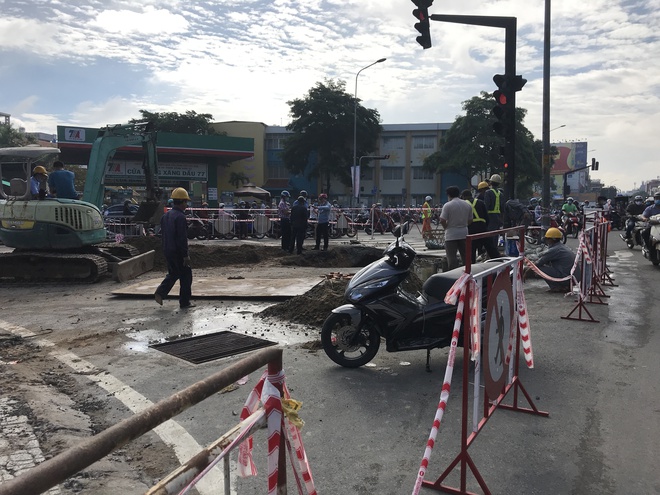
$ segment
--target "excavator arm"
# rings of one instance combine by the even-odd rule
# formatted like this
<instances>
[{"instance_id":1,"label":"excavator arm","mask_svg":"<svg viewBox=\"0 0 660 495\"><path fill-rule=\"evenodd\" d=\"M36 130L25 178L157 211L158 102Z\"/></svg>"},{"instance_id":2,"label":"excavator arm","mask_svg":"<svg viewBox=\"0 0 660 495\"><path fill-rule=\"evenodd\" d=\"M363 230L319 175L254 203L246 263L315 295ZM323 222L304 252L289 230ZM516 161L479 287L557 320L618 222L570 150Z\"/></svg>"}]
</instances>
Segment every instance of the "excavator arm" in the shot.
<instances>
[{"instance_id":1,"label":"excavator arm","mask_svg":"<svg viewBox=\"0 0 660 495\"><path fill-rule=\"evenodd\" d=\"M158 164L156 145L156 133L153 129L152 123L136 123L131 124L108 126L100 129L99 134L92 146L82 200L93 204L100 208L103 202L105 188L104 181L109 165L108 163L112 158L117 150L123 147L134 147L139 146L143 147L144 157L142 166L146 182L146 201L158 203L160 194L157 184Z\"/></svg>"}]
</instances>

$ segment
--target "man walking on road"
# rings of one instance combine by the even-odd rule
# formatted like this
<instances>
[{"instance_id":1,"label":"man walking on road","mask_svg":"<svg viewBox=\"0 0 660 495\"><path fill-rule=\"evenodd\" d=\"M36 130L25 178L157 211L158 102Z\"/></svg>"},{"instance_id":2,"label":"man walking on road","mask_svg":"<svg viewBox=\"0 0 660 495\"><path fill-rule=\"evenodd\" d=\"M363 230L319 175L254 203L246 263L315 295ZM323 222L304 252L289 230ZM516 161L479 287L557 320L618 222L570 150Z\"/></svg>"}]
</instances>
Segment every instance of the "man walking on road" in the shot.
<instances>
[{"instance_id":1,"label":"man walking on road","mask_svg":"<svg viewBox=\"0 0 660 495\"><path fill-rule=\"evenodd\" d=\"M472 223L473 214L471 205L460 198L460 189L456 186L449 186L446 191L449 201L443 205L439 220L445 229L445 248L449 271L450 270L459 266L456 252L460 253L461 259L464 265L466 258L466 238L468 234L468 225Z\"/></svg>"},{"instance_id":2,"label":"man walking on road","mask_svg":"<svg viewBox=\"0 0 660 495\"><path fill-rule=\"evenodd\" d=\"M163 252L167 262L168 273L156 290L154 297L158 304L163 305L163 298L167 296L178 279L180 283L179 304L182 309L195 307L195 304L190 302L193 277L188 250L187 223L185 212L190 197L185 189L180 187L173 190L171 196L173 203L172 209L165 213L161 219L161 228Z\"/></svg>"}]
</instances>

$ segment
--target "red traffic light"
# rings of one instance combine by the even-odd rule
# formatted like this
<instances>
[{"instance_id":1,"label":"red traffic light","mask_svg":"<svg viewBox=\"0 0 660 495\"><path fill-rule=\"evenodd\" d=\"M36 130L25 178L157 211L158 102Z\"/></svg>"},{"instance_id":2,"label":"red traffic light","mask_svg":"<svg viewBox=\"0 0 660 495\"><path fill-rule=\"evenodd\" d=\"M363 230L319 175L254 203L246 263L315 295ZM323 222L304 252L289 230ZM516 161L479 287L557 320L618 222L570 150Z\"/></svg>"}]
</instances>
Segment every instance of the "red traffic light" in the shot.
<instances>
[{"instance_id":1,"label":"red traffic light","mask_svg":"<svg viewBox=\"0 0 660 495\"><path fill-rule=\"evenodd\" d=\"M493 96L496 100L499 105L503 105L503 106L507 104L507 97L505 93L501 91L497 90L493 92Z\"/></svg>"}]
</instances>

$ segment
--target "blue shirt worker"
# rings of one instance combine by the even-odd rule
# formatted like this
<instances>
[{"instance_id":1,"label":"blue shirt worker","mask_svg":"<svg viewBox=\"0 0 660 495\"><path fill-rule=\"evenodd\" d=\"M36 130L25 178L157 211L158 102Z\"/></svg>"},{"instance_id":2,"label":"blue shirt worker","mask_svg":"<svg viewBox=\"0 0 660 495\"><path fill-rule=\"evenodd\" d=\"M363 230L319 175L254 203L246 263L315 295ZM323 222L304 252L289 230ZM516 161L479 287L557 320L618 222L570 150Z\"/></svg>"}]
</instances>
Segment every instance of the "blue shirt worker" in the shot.
<instances>
[{"instance_id":1,"label":"blue shirt worker","mask_svg":"<svg viewBox=\"0 0 660 495\"><path fill-rule=\"evenodd\" d=\"M64 169L64 164L60 161L55 161L53 164L53 170L48 178L48 185L52 196L65 199L78 199L79 196L74 187L74 176L73 172Z\"/></svg>"},{"instance_id":2,"label":"blue shirt worker","mask_svg":"<svg viewBox=\"0 0 660 495\"><path fill-rule=\"evenodd\" d=\"M187 191L183 188L176 188L172 192L173 207L160 219L163 252L167 263L168 272L164 279L155 291L154 298L158 304L163 305L163 298L167 296L178 279L180 283L179 304L182 309L195 307L195 304L190 302L191 296L191 289L193 277L188 249L187 224L185 211L190 200Z\"/></svg>"},{"instance_id":3,"label":"blue shirt worker","mask_svg":"<svg viewBox=\"0 0 660 495\"><path fill-rule=\"evenodd\" d=\"M331 208L332 208L327 199L327 194L323 193L319 195L319 203L315 208L317 212L316 243L314 250L319 250L321 240L322 238L324 243L323 248L324 251L328 249L329 239L329 223Z\"/></svg>"},{"instance_id":4,"label":"blue shirt worker","mask_svg":"<svg viewBox=\"0 0 660 495\"><path fill-rule=\"evenodd\" d=\"M44 199L47 194L47 174L46 170L43 166L39 165L33 169L33 173L30 179L30 192L33 199Z\"/></svg>"}]
</instances>

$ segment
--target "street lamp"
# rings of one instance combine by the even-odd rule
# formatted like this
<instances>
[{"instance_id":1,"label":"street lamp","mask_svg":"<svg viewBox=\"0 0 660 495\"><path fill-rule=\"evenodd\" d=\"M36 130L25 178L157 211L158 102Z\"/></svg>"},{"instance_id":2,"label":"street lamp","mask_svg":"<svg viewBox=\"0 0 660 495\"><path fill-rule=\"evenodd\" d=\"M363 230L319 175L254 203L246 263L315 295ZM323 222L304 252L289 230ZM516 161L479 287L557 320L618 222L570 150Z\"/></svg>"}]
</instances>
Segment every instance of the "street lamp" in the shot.
<instances>
[{"instance_id":1,"label":"street lamp","mask_svg":"<svg viewBox=\"0 0 660 495\"><path fill-rule=\"evenodd\" d=\"M551 132L560 128L566 127L566 124L562 124L564 125L561 125L555 128L549 130L551 131L548 132Z\"/></svg>"},{"instance_id":2,"label":"street lamp","mask_svg":"<svg viewBox=\"0 0 660 495\"><path fill-rule=\"evenodd\" d=\"M366 69L378 63L384 62L387 58L382 58L364 67L357 72L355 79L354 104L354 122L353 145L353 166L356 168L353 168L353 174L358 174L359 174L358 166L357 151L357 93L358 77L361 72ZM353 175L353 186L355 190L355 176ZM353 197L357 196L357 191L353 190Z\"/></svg>"}]
</instances>

